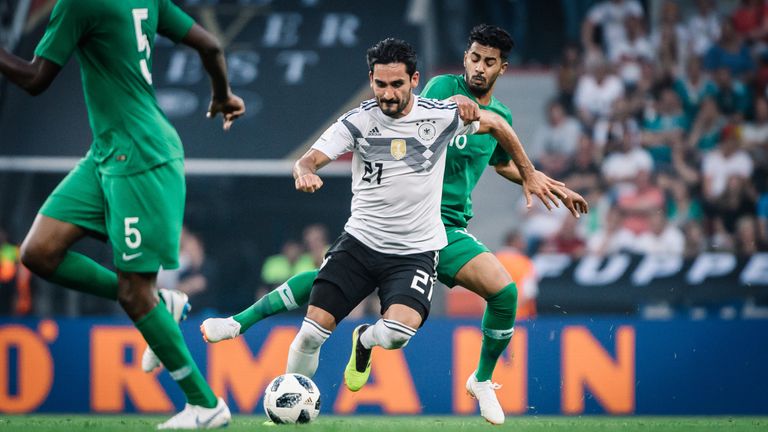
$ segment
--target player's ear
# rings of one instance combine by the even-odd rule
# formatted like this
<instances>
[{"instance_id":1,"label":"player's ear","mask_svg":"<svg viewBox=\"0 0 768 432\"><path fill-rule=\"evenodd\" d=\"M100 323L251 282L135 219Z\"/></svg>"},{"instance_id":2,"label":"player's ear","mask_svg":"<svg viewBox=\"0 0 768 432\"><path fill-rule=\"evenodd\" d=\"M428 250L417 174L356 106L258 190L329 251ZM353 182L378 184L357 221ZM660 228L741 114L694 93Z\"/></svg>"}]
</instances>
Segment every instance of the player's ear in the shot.
<instances>
[{"instance_id":1,"label":"player's ear","mask_svg":"<svg viewBox=\"0 0 768 432\"><path fill-rule=\"evenodd\" d=\"M503 75L507 69L507 68L509 64L507 61L504 61L501 66L499 75Z\"/></svg>"},{"instance_id":2,"label":"player's ear","mask_svg":"<svg viewBox=\"0 0 768 432\"><path fill-rule=\"evenodd\" d=\"M369 71L369 84L372 90L373 89L374 89L373 75L372 71Z\"/></svg>"},{"instance_id":3,"label":"player's ear","mask_svg":"<svg viewBox=\"0 0 768 432\"><path fill-rule=\"evenodd\" d=\"M415 71L412 77L411 78L411 88L415 88L417 87L419 83L419 79L420 75L418 71Z\"/></svg>"}]
</instances>

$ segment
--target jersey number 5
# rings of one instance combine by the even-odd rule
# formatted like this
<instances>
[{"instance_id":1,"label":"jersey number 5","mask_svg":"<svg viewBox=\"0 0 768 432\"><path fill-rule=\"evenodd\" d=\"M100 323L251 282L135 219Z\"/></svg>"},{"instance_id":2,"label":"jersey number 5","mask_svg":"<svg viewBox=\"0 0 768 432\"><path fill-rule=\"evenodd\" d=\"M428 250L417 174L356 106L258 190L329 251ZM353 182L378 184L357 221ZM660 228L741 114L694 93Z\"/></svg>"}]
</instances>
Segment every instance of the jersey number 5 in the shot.
<instances>
[{"instance_id":1,"label":"jersey number 5","mask_svg":"<svg viewBox=\"0 0 768 432\"><path fill-rule=\"evenodd\" d=\"M148 38L142 31L142 21L147 20L149 17L148 8L136 8L132 10L135 33L137 41L138 52L145 54L145 58L140 60L140 66L141 72L145 80L148 84L152 85L152 76L148 65L148 61L151 56L151 50Z\"/></svg>"}]
</instances>

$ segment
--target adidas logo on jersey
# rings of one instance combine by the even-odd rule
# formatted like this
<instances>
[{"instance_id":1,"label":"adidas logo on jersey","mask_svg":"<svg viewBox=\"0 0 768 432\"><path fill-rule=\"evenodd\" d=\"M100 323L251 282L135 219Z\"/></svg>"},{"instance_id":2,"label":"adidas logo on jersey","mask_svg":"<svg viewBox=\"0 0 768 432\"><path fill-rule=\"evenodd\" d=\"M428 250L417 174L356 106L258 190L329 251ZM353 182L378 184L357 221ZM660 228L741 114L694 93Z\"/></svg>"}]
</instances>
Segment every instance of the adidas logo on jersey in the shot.
<instances>
[{"instance_id":1,"label":"adidas logo on jersey","mask_svg":"<svg viewBox=\"0 0 768 432\"><path fill-rule=\"evenodd\" d=\"M375 126L368 132L368 136L381 136L381 134L377 126Z\"/></svg>"}]
</instances>

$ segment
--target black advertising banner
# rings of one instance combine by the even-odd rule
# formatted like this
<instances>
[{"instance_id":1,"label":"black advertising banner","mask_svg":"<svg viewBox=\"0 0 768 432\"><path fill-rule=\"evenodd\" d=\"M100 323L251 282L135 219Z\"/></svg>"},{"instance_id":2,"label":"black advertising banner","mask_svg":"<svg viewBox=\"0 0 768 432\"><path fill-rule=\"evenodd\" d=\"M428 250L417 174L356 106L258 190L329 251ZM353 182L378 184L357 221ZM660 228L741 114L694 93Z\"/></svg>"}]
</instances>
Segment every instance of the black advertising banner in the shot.
<instances>
[{"instance_id":1,"label":"black advertising banner","mask_svg":"<svg viewBox=\"0 0 768 432\"><path fill-rule=\"evenodd\" d=\"M159 103L182 136L188 158L237 158L264 159L285 157L331 123L349 103L356 104L371 96L367 90L368 73L365 57L367 48L377 41L387 37L400 37L419 47L417 28L406 23L407 0L391 0L384 5L352 0L176 0L197 22L217 35L225 48L232 88L247 102L247 115L226 134L221 133L220 121L206 120L205 115L210 96L210 85L197 53L159 37L154 46L152 74ZM0 94L0 156L82 156L87 150L91 140L76 60L72 58L50 89L39 97L33 98L8 83ZM47 15L21 41L15 53L30 59L48 21Z\"/></svg>"},{"instance_id":2,"label":"black advertising banner","mask_svg":"<svg viewBox=\"0 0 768 432\"><path fill-rule=\"evenodd\" d=\"M751 299L764 302L768 299L768 253L761 253L742 258L729 253L712 253L701 254L691 259L675 256L656 255L640 256L617 254L603 257L597 256L588 256L578 259L558 254L539 254L533 258L539 282L538 308L540 312L582 313L595 311L634 312L639 306L663 303L682 307L719 305Z\"/></svg>"}]
</instances>

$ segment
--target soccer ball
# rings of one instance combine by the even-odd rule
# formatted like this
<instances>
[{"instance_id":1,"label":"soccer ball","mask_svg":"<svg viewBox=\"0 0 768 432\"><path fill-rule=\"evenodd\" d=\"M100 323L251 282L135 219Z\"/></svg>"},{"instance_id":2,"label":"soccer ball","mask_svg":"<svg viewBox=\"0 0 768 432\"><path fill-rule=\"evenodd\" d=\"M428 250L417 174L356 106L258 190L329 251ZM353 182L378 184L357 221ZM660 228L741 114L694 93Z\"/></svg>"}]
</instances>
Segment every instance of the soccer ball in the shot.
<instances>
[{"instance_id":1,"label":"soccer ball","mask_svg":"<svg viewBox=\"0 0 768 432\"><path fill-rule=\"evenodd\" d=\"M264 398L264 410L269 419L276 424L308 423L316 418L319 414L321 402L320 391L311 379L301 374L289 373L277 377L266 387Z\"/></svg>"}]
</instances>

